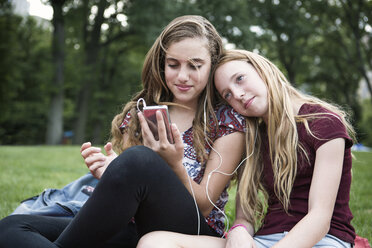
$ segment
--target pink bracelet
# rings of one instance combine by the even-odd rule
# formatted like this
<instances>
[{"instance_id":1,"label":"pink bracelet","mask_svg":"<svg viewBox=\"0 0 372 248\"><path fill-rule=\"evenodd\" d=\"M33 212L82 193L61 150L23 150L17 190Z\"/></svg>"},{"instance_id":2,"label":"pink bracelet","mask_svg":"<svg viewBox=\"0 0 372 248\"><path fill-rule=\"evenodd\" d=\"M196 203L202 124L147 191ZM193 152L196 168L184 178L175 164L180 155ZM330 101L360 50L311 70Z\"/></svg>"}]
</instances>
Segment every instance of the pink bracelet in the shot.
<instances>
[{"instance_id":1,"label":"pink bracelet","mask_svg":"<svg viewBox=\"0 0 372 248\"><path fill-rule=\"evenodd\" d=\"M227 235L234 229L238 227L243 227L247 230L248 230L246 226L242 224L236 224L232 226L229 230L226 235L226 239L227 237Z\"/></svg>"}]
</instances>

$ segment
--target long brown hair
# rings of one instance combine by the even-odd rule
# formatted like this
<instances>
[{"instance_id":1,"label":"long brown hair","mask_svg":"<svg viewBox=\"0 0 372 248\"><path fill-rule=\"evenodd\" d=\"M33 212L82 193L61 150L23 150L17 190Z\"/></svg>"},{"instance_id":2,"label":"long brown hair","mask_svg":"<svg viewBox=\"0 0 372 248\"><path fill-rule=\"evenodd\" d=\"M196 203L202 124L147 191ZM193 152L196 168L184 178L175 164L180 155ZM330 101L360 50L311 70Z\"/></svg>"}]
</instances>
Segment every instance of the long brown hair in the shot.
<instances>
[{"instance_id":1,"label":"long brown hair","mask_svg":"<svg viewBox=\"0 0 372 248\"><path fill-rule=\"evenodd\" d=\"M308 125L308 120L316 118L324 118L324 113L304 115L299 115L293 111L293 100L298 98L301 102L319 105L337 114L345 126L350 136L355 140L355 133L352 126L347 119L347 114L338 107L314 97L302 93L293 87L278 68L271 62L262 56L255 53L243 50L230 50L225 52L216 66L214 70L213 74L218 67L230 61L238 60L245 61L253 66L267 87L268 93L268 121L265 127L262 118L252 117L246 117L246 154L253 154L247 160L243 170L240 175L239 188L238 192L241 206L248 221L255 225L260 223L263 217L268 196L263 186L263 163L261 154L262 134L267 133L269 145L269 152L274 174L274 190L277 197L280 201L285 211L287 211L290 204L290 195L297 172L297 152L301 150L307 159L307 156L298 140L297 126L296 123L300 122L304 124L308 132L313 135ZM208 92L216 91L214 85L210 85ZM261 196L259 192L263 193Z\"/></svg>"},{"instance_id":2,"label":"long brown hair","mask_svg":"<svg viewBox=\"0 0 372 248\"><path fill-rule=\"evenodd\" d=\"M163 104L170 105L173 98L172 94L166 85L164 72L166 51L174 42L178 42L187 38L198 38L205 39L210 53L212 67L216 64L219 57L223 50L222 41L220 36L212 24L204 17L192 15L177 17L167 25L156 40L151 48L148 52L145 59L142 72L142 81L143 89L134 96L125 106L120 114L116 115L112 122L111 135L111 140L116 151L120 153L127 148L135 145L142 144L142 139L139 122L136 112L136 103L139 98L143 98L147 105L154 105ZM205 157L204 138L203 108L198 108L193 123L193 136L194 146L199 159L203 161ZM128 135L128 139L124 142L122 133L119 127L128 112L131 112L131 120L125 131ZM203 100L206 94L206 90L204 90L199 98L199 102L198 106L203 106ZM213 115L213 109L209 105L207 111L207 116ZM206 124L210 131L210 128L208 121Z\"/></svg>"}]
</instances>

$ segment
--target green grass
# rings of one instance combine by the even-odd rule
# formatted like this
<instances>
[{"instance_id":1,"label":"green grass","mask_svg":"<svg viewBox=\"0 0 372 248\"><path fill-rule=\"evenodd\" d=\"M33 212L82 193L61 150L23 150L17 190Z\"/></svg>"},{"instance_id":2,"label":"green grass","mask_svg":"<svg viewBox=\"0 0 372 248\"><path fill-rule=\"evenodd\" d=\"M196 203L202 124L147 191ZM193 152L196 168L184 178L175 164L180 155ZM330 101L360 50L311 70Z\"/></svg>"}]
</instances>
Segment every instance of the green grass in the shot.
<instances>
[{"instance_id":1,"label":"green grass","mask_svg":"<svg viewBox=\"0 0 372 248\"><path fill-rule=\"evenodd\" d=\"M354 216L352 223L355 229L357 234L368 239L371 244L372 240L372 152L365 153L361 152L355 154L355 159L353 163L353 176L351 189L350 202L350 206Z\"/></svg>"},{"instance_id":2,"label":"green grass","mask_svg":"<svg viewBox=\"0 0 372 248\"><path fill-rule=\"evenodd\" d=\"M20 201L40 193L46 188L59 188L76 179L88 171L80 154L78 146L0 146L0 218L7 216L19 205Z\"/></svg>"},{"instance_id":3,"label":"green grass","mask_svg":"<svg viewBox=\"0 0 372 248\"><path fill-rule=\"evenodd\" d=\"M0 146L0 219L8 215L19 205L20 201L40 193L44 188L59 188L76 179L88 171L79 152L80 146ZM352 223L358 235L367 238L371 243L372 239L372 153L354 152L355 158L353 165L353 179L351 191L351 201L350 205L354 216ZM234 215L234 203L232 199L228 204L226 211L231 220ZM231 195L233 196L235 192L235 188L231 188Z\"/></svg>"}]
</instances>

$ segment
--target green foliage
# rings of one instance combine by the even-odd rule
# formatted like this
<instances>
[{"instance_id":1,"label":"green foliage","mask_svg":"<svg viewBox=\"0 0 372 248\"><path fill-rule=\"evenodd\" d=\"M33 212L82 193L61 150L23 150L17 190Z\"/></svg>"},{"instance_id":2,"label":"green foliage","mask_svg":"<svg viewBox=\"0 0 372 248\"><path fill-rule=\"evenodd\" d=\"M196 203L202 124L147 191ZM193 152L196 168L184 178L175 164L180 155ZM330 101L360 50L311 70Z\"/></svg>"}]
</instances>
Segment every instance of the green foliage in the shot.
<instances>
[{"instance_id":1,"label":"green foliage","mask_svg":"<svg viewBox=\"0 0 372 248\"><path fill-rule=\"evenodd\" d=\"M49 42L50 36L50 32L40 27L32 17L24 19L17 16L11 15L0 16L1 33L0 46L1 51L0 68L1 93L0 106L0 144L32 144L44 142L44 134L46 114L46 106L48 102L47 94L51 68L49 64L50 58Z\"/></svg>"},{"instance_id":2,"label":"green foliage","mask_svg":"<svg viewBox=\"0 0 372 248\"><path fill-rule=\"evenodd\" d=\"M176 16L191 14L203 15L211 21L226 41L235 46L258 52L272 60L284 73L292 83L309 93L344 106L352 111L355 125L360 132L359 136L366 141L372 134L366 126L357 91L361 79L365 77L365 72L372 70L370 58L372 37L371 27L372 2L367 0L355 1L346 0L324 1L291 1L285 0L275 1L234 0L226 4L226 0L164 0L161 4L154 0L131 0L127 1L115 0L78 1L66 1L63 9L66 38L65 42L64 123L64 130L73 130L78 120L83 116L87 116L84 134L85 138L102 144L107 138L113 116L120 111L123 105L141 86L141 72L143 60L148 50L165 25ZM53 89L50 84L53 74L51 56L51 44L52 32L36 24L32 18L26 19L13 15L9 3L0 0L1 7L0 16L0 109L0 144L35 144L44 142L48 106ZM87 108L82 111L83 94L86 94ZM24 126L31 127L24 131Z\"/></svg>"},{"instance_id":3,"label":"green foliage","mask_svg":"<svg viewBox=\"0 0 372 248\"><path fill-rule=\"evenodd\" d=\"M18 70L17 65L19 54L21 49L17 41L17 36L16 34L22 22L22 18L13 15L9 13L4 14L0 15L0 51L1 55L0 62L0 98L1 100L0 109L3 114L2 115L1 120L9 118L11 113L6 111L6 106L10 104L12 100L17 94L17 89L21 88L22 84Z\"/></svg>"},{"instance_id":4,"label":"green foliage","mask_svg":"<svg viewBox=\"0 0 372 248\"><path fill-rule=\"evenodd\" d=\"M370 134L372 134L372 124L371 126L372 120L372 106L371 101L365 99L362 103L362 119L358 127L359 138L359 142L369 147L372 147L372 138Z\"/></svg>"}]
</instances>

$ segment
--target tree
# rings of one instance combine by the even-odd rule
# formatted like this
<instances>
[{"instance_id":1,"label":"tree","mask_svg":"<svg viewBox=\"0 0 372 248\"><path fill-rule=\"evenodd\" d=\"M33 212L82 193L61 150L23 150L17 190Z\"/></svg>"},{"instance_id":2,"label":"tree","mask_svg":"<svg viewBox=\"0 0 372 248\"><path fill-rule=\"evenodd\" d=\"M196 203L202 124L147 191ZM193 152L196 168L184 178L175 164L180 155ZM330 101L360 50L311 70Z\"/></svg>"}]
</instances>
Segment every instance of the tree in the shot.
<instances>
[{"instance_id":1,"label":"tree","mask_svg":"<svg viewBox=\"0 0 372 248\"><path fill-rule=\"evenodd\" d=\"M50 56L49 43L50 32L40 27L34 18L24 18L15 15L10 12L0 14L0 78L1 91L0 102L0 144L42 144L45 140L45 121L47 114L45 107L48 103L47 86L50 80Z\"/></svg>"},{"instance_id":2,"label":"tree","mask_svg":"<svg viewBox=\"0 0 372 248\"><path fill-rule=\"evenodd\" d=\"M247 1L239 0L233 1L224 9L218 6L222 5L220 1L212 6L202 0L197 2L216 10L208 12L212 17L213 22L218 26L219 30L227 39L238 47L258 52L272 60L284 72L291 83L309 93L331 101L352 110L356 127L361 119L361 110L357 95L360 79L364 78L368 82L366 74L370 67L371 27L370 23L371 9L371 2L362 0L356 1L341 0L337 1L290 1L286 0L264 1Z\"/></svg>"},{"instance_id":3,"label":"tree","mask_svg":"<svg viewBox=\"0 0 372 248\"><path fill-rule=\"evenodd\" d=\"M130 53L132 49L144 48L143 53L139 58L143 59L144 55L152 42L167 22L179 15L184 9L181 7L190 3L176 2L170 0L164 1L160 6L158 1L152 0L141 1L135 0L122 2L113 0L108 1L104 0L100 0L96 2L84 0L82 5L76 8L76 12L79 12L83 18L81 45L83 52L86 75L81 83L81 87L77 97L77 110L74 143L81 144L85 139L87 124L88 120L93 119L95 136L94 139L98 140L98 133L101 133L103 125L101 116L105 116L105 112L110 107L105 105L108 94L102 92L108 90L107 85L112 82L106 81L109 77L101 73L107 73L111 74L110 78L116 78L113 75L119 71L120 64L112 65L110 69L101 62L111 60L104 57L113 50L117 52L114 56L118 56ZM121 19L124 15L127 19L127 24L123 24ZM140 81L135 82L124 82L138 85ZM114 88L110 93L117 92ZM156 13L156 15L149 15L149 13ZM99 95L99 99L94 98ZM92 106L97 106L93 110ZM105 110L101 109L104 105ZM133 89L136 87L128 87Z\"/></svg>"},{"instance_id":4,"label":"tree","mask_svg":"<svg viewBox=\"0 0 372 248\"><path fill-rule=\"evenodd\" d=\"M52 21L54 30L53 33L52 43L52 47L54 70L53 84L51 92L51 100L49 112L48 116L48 120L46 136L46 144L57 144L61 143L63 134L63 115L64 93L64 49L65 45L63 7L65 0L51 0L51 4L53 8L53 17Z\"/></svg>"},{"instance_id":5,"label":"tree","mask_svg":"<svg viewBox=\"0 0 372 248\"><path fill-rule=\"evenodd\" d=\"M372 13L372 2L367 0L360 0L356 1L346 0L340 0L335 2L335 7L339 8L341 15L339 15L340 20L345 30L344 32L340 33L341 40L340 45L348 49L344 51L348 57L347 62L358 71L365 81L371 96L372 96L372 84L371 80L368 76L368 71L372 71L372 62L371 58L372 52Z\"/></svg>"},{"instance_id":6,"label":"tree","mask_svg":"<svg viewBox=\"0 0 372 248\"><path fill-rule=\"evenodd\" d=\"M65 41L61 32L59 45L51 47L58 40L50 41L52 37L57 38L57 33L52 36L50 30L39 28L33 18L23 19L11 14L10 4L6 1L0 0L0 111L0 139L2 144L31 143L41 143L52 136L60 137L49 143L58 143L63 130L75 130L74 142L79 144L86 139L99 144L108 137L111 120L133 93L141 88L140 75L144 57L156 37L167 23L177 16L188 14L201 14L212 22L220 33L232 45L260 53L274 62L284 73L292 83L309 93L352 108L357 126L362 113L357 96L357 89L361 78L369 80L366 73L371 70L371 9L372 2L367 0L303 1L275 0L271 1L233 0L226 4L226 0L197 0L164 0L161 5L158 0L79 0L75 1L51 0L50 3L55 5L56 22L58 11L63 19ZM60 60L51 59L52 52L62 47L66 53L52 53ZM47 116L49 119L48 138L45 137L46 121ZM50 102L49 117L46 107ZM53 115L59 124L53 124ZM55 31L58 25L54 21ZM32 127L24 130L23 126Z\"/></svg>"},{"instance_id":7,"label":"tree","mask_svg":"<svg viewBox=\"0 0 372 248\"><path fill-rule=\"evenodd\" d=\"M18 28L22 22L22 18L12 14L12 7L9 1L5 1L1 0L0 3L0 74L0 109L1 113L0 118L0 123L2 123L9 118L10 112L8 107L11 103L17 89L21 87L22 83L21 81L18 67L10 65L16 65L18 60L20 49L19 44L17 41L17 36ZM0 135L7 131L0 127Z\"/></svg>"}]
</instances>

